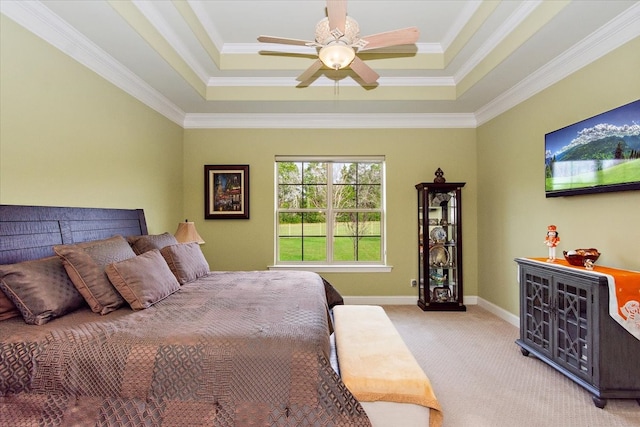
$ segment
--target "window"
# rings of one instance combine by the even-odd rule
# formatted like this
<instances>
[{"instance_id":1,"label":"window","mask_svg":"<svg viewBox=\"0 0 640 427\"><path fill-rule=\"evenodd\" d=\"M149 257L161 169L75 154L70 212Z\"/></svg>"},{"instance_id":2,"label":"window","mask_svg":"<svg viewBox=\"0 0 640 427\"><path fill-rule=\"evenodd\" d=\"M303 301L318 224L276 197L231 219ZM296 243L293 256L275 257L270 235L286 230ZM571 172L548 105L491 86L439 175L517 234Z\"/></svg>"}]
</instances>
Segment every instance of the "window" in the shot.
<instances>
[{"instance_id":1,"label":"window","mask_svg":"<svg viewBox=\"0 0 640 427\"><path fill-rule=\"evenodd\" d=\"M291 264L354 265L385 265L384 225L384 157L344 158L316 158L276 157L276 265Z\"/></svg>"}]
</instances>

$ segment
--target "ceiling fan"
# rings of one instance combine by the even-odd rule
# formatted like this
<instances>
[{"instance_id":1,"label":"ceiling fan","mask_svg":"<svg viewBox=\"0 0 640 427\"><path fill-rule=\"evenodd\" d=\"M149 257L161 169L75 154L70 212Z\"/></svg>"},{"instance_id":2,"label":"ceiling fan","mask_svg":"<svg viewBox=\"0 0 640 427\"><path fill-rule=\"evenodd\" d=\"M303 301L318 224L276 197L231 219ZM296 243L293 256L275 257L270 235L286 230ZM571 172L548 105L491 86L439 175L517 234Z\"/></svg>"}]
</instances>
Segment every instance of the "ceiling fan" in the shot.
<instances>
[{"instance_id":1,"label":"ceiling fan","mask_svg":"<svg viewBox=\"0 0 640 427\"><path fill-rule=\"evenodd\" d=\"M257 38L258 42L315 47L319 58L296 79L302 83L312 79L314 75L323 65L330 69L337 70L349 67L367 84L374 84L380 76L355 54L362 51L406 44L413 44L418 40L419 30L415 27L401 29L360 37L358 23L354 19L347 15L347 0L327 0L327 17L320 20L316 26L315 35L315 41L302 40L261 35Z\"/></svg>"}]
</instances>

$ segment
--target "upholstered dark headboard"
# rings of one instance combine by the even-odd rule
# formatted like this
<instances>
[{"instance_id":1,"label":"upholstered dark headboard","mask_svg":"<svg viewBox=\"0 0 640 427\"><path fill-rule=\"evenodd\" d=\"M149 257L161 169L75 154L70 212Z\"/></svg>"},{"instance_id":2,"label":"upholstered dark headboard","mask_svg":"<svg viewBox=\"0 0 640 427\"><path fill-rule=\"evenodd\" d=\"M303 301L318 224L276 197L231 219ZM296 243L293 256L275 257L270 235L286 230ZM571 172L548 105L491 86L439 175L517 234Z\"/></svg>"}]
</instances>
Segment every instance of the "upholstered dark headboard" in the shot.
<instances>
[{"instance_id":1,"label":"upholstered dark headboard","mask_svg":"<svg viewBox=\"0 0 640 427\"><path fill-rule=\"evenodd\" d=\"M118 234L126 237L135 235L148 234L144 213L142 209L117 209L61 207L8 205L0 205L0 264L9 264L54 255L52 246L60 244L68 244L107 238Z\"/></svg>"}]
</instances>

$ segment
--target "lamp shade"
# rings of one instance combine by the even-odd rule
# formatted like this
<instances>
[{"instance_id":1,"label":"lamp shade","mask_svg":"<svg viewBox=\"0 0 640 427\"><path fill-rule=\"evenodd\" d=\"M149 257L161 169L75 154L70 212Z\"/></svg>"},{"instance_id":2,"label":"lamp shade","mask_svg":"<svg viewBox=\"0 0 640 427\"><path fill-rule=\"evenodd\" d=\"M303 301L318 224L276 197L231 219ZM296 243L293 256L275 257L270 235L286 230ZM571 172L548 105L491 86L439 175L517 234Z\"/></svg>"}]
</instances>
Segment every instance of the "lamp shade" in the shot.
<instances>
[{"instance_id":1,"label":"lamp shade","mask_svg":"<svg viewBox=\"0 0 640 427\"><path fill-rule=\"evenodd\" d=\"M205 242L202 238L198 233L195 226L194 222L185 221L178 224L178 228L174 234L178 242L183 243L197 242L199 244L204 244Z\"/></svg>"}]
</instances>

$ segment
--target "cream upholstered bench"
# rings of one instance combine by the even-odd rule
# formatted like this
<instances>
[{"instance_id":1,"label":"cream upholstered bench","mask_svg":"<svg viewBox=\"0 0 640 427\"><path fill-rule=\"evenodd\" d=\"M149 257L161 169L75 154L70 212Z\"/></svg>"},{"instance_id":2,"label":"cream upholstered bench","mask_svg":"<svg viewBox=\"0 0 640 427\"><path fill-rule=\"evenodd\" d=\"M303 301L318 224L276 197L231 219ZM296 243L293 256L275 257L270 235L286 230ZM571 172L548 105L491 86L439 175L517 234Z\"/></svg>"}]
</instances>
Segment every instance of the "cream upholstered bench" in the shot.
<instances>
[{"instance_id":1,"label":"cream upholstered bench","mask_svg":"<svg viewBox=\"0 0 640 427\"><path fill-rule=\"evenodd\" d=\"M346 386L360 402L367 413L374 427L395 426L428 426L434 427L442 425L442 415L440 405L435 396L428 378L411 353L382 307L366 305L338 305L333 308L335 342L340 374Z\"/></svg>"}]
</instances>

